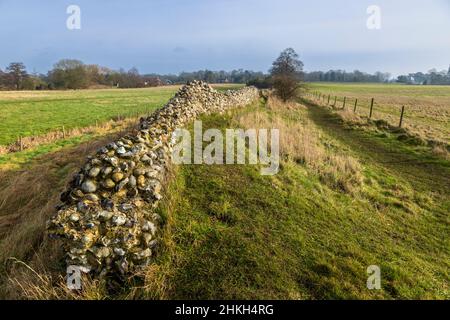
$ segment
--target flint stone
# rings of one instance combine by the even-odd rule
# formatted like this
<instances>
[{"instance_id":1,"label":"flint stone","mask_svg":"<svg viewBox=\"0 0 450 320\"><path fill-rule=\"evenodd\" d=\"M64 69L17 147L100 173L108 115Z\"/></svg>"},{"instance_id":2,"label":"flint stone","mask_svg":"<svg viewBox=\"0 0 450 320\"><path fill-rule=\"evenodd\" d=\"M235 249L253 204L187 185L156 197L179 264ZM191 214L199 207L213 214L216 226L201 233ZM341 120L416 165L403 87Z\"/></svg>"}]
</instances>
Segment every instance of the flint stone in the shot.
<instances>
[{"instance_id":1,"label":"flint stone","mask_svg":"<svg viewBox=\"0 0 450 320\"><path fill-rule=\"evenodd\" d=\"M114 157L108 157L104 159L106 160L105 161L109 163L114 167L117 167L119 163L118 159Z\"/></svg>"},{"instance_id":2,"label":"flint stone","mask_svg":"<svg viewBox=\"0 0 450 320\"><path fill-rule=\"evenodd\" d=\"M113 212L109 211L100 211L98 214L98 218L102 220L103 221L107 221L112 218L113 214Z\"/></svg>"},{"instance_id":3,"label":"flint stone","mask_svg":"<svg viewBox=\"0 0 450 320\"><path fill-rule=\"evenodd\" d=\"M146 232L150 232L153 236L154 235L156 231L156 227L155 224L147 220L145 220L142 226L142 231Z\"/></svg>"},{"instance_id":4,"label":"flint stone","mask_svg":"<svg viewBox=\"0 0 450 320\"><path fill-rule=\"evenodd\" d=\"M104 188L108 189L112 189L115 185L114 181L110 179L106 179L102 184Z\"/></svg>"},{"instance_id":5,"label":"flint stone","mask_svg":"<svg viewBox=\"0 0 450 320\"><path fill-rule=\"evenodd\" d=\"M118 148L117 147L116 153L120 155L121 155L127 152L125 148L122 146Z\"/></svg>"},{"instance_id":6,"label":"flint stone","mask_svg":"<svg viewBox=\"0 0 450 320\"><path fill-rule=\"evenodd\" d=\"M77 203L77 208L78 212L85 213L88 211L89 207L85 202L81 201Z\"/></svg>"},{"instance_id":7,"label":"flint stone","mask_svg":"<svg viewBox=\"0 0 450 320\"><path fill-rule=\"evenodd\" d=\"M112 217L112 223L117 226L120 226L125 224L126 222L126 216L125 216L122 214L117 214Z\"/></svg>"},{"instance_id":8,"label":"flint stone","mask_svg":"<svg viewBox=\"0 0 450 320\"><path fill-rule=\"evenodd\" d=\"M101 201L101 205L103 209L110 211L112 211L114 208L114 202L112 200L108 199L105 199Z\"/></svg>"},{"instance_id":9,"label":"flint stone","mask_svg":"<svg viewBox=\"0 0 450 320\"><path fill-rule=\"evenodd\" d=\"M95 247L91 250L97 258L107 258L110 254L110 249L106 247Z\"/></svg>"},{"instance_id":10,"label":"flint stone","mask_svg":"<svg viewBox=\"0 0 450 320\"><path fill-rule=\"evenodd\" d=\"M80 219L80 215L78 213L75 213L71 214L69 218L70 220L70 221L74 222L78 222Z\"/></svg>"},{"instance_id":11,"label":"flint stone","mask_svg":"<svg viewBox=\"0 0 450 320\"><path fill-rule=\"evenodd\" d=\"M141 176L138 176L137 181L137 186L141 188L144 188L145 186L146 179L145 178L143 175L139 175Z\"/></svg>"},{"instance_id":12,"label":"flint stone","mask_svg":"<svg viewBox=\"0 0 450 320\"><path fill-rule=\"evenodd\" d=\"M132 174L129 178L129 183L130 187L134 188L135 187L137 182L136 183L136 179Z\"/></svg>"},{"instance_id":13,"label":"flint stone","mask_svg":"<svg viewBox=\"0 0 450 320\"><path fill-rule=\"evenodd\" d=\"M114 182L118 182L122 180L124 176L125 175L121 172L115 172L114 174L113 172L112 179Z\"/></svg>"},{"instance_id":14,"label":"flint stone","mask_svg":"<svg viewBox=\"0 0 450 320\"><path fill-rule=\"evenodd\" d=\"M133 209L133 206L131 204L123 203L124 204L120 204L118 208L119 210L119 211L123 212L127 212Z\"/></svg>"},{"instance_id":15,"label":"flint stone","mask_svg":"<svg viewBox=\"0 0 450 320\"><path fill-rule=\"evenodd\" d=\"M85 200L93 202L97 202L99 199L97 195L92 193L91 194L87 194L84 198Z\"/></svg>"},{"instance_id":16,"label":"flint stone","mask_svg":"<svg viewBox=\"0 0 450 320\"><path fill-rule=\"evenodd\" d=\"M82 190L87 193L95 192L97 190L97 186L94 181L90 180L85 180L81 185L81 190Z\"/></svg>"},{"instance_id":17,"label":"flint stone","mask_svg":"<svg viewBox=\"0 0 450 320\"><path fill-rule=\"evenodd\" d=\"M116 255L120 256L124 256L125 255L125 251L121 248L117 248L117 247L113 249L113 251Z\"/></svg>"},{"instance_id":18,"label":"flint stone","mask_svg":"<svg viewBox=\"0 0 450 320\"><path fill-rule=\"evenodd\" d=\"M129 180L130 179L126 178L120 182L116 187L115 189L116 191L117 192L123 189L127 184Z\"/></svg>"},{"instance_id":19,"label":"flint stone","mask_svg":"<svg viewBox=\"0 0 450 320\"><path fill-rule=\"evenodd\" d=\"M140 168L136 168L133 172L134 175L136 176L145 175L145 171L146 173L145 169Z\"/></svg>"},{"instance_id":20,"label":"flint stone","mask_svg":"<svg viewBox=\"0 0 450 320\"><path fill-rule=\"evenodd\" d=\"M113 170L113 168L111 167L105 167L104 169L103 167L102 174L104 177L110 174Z\"/></svg>"},{"instance_id":21,"label":"flint stone","mask_svg":"<svg viewBox=\"0 0 450 320\"><path fill-rule=\"evenodd\" d=\"M90 171L89 169L89 177L94 178L100 173L100 168L98 167L93 167L93 169L92 167Z\"/></svg>"}]
</instances>

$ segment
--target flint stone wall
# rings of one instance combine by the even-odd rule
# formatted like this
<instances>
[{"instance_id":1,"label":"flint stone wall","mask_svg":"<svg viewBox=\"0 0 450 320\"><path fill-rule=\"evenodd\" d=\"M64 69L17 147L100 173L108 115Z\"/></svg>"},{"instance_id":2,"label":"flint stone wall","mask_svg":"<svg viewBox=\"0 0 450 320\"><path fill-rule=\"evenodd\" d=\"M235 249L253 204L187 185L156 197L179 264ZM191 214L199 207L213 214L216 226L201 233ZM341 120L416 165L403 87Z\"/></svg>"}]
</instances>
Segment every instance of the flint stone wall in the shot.
<instances>
[{"instance_id":1,"label":"flint stone wall","mask_svg":"<svg viewBox=\"0 0 450 320\"><path fill-rule=\"evenodd\" d=\"M86 163L73 178L66 191L61 194L61 203L55 216L51 218L48 224L49 236L61 238L67 257L65 263L82 267L93 273L103 275L113 271L125 274L133 269L150 263L153 251L157 245L161 219L154 211L162 197L161 190L169 164L174 141L172 135L174 130L197 118L201 114L220 112L230 108L247 105L259 98L258 89L251 87L220 93L213 89L206 83L194 81L179 90L177 94L163 107L146 119L142 118L138 130L98 150L97 154L88 158Z\"/></svg>"}]
</instances>

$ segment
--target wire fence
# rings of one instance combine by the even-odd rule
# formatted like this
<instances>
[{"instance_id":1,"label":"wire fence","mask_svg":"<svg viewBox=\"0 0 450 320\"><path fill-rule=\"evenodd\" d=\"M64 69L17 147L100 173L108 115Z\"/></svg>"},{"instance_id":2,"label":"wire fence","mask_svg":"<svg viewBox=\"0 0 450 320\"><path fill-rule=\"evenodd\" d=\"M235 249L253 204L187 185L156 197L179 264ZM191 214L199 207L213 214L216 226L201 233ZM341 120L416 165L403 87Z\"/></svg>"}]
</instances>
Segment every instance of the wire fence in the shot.
<instances>
[{"instance_id":1,"label":"wire fence","mask_svg":"<svg viewBox=\"0 0 450 320\"><path fill-rule=\"evenodd\" d=\"M398 119L395 113L393 109L391 113L381 109L376 103L375 98L367 99L364 100L352 97L334 95L330 94L326 94L319 92L310 92L305 94L316 102L320 102L335 109L351 111L357 114L366 116L370 119L379 120L384 120L391 124L400 128L404 125L405 111L405 106L403 105L398 108ZM373 115L376 111L378 115L383 115L384 117L377 118ZM394 123L394 119L399 120Z\"/></svg>"}]
</instances>

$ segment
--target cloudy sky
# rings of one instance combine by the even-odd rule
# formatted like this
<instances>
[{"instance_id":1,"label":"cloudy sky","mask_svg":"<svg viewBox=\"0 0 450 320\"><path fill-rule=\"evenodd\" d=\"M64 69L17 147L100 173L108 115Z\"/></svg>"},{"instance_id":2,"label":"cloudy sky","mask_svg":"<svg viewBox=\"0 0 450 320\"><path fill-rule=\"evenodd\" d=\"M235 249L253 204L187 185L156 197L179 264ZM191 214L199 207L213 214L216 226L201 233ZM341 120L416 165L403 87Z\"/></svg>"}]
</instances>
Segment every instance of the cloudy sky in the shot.
<instances>
[{"instance_id":1,"label":"cloudy sky","mask_svg":"<svg viewBox=\"0 0 450 320\"><path fill-rule=\"evenodd\" d=\"M309 0L90 0L42 0L38 1L12 0L0 0L0 68L4 68L10 61L24 61L29 71L46 72L60 58L75 58L87 63L95 63L116 69L137 67L141 73L174 73L199 69L228 70L239 68L267 71L271 63L283 48L292 47L299 52L307 70L345 69L350 71L356 69L369 72L380 70L397 74L418 71L427 71L432 68L447 69L450 63L450 0ZM66 27L67 7L72 4L81 7L81 30L70 30ZM365 24L369 16L366 11L371 4L381 8L381 30L369 30Z\"/></svg>"}]
</instances>

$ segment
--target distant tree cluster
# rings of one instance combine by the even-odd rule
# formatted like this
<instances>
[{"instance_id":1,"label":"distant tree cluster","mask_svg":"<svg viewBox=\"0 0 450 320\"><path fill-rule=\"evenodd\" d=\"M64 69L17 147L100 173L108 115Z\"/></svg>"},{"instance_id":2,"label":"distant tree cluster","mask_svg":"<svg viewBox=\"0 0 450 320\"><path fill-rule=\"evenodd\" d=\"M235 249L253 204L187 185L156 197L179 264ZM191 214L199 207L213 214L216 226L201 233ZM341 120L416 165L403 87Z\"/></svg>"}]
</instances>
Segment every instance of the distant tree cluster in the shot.
<instances>
[{"instance_id":1,"label":"distant tree cluster","mask_svg":"<svg viewBox=\"0 0 450 320\"><path fill-rule=\"evenodd\" d=\"M0 89L7 90L21 90L25 89L28 90L32 90L41 84L42 80L38 76L27 74L26 68L24 64L20 62L12 62L5 68L5 72L0 69Z\"/></svg>"},{"instance_id":2,"label":"distant tree cluster","mask_svg":"<svg viewBox=\"0 0 450 320\"><path fill-rule=\"evenodd\" d=\"M182 72L178 75L171 75L173 74L166 75L152 74L148 76L159 77L163 82L168 83L179 84L188 82L194 80L201 80L210 83L247 83L252 80L265 77L264 72L256 72L248 70L238 69L239 70L227 71L220 71L202 70L191 72Z\"/></svg>"},{"instance_id":3,"label":"distant tree cluster","mask_svg":"<svg viewBox=\"0 0 450 320\"><path fill-rule=\"evenodd\" d=\"M435 69L430 70L428 73L416 72L418 73L411 73L407 75L402 75L398 76L396 81L400 83L411 84L434 85L450 85L450 66L448 70L438 71Z\"/></svg>"},{"instance_id":4,"label":"distant tree cluster","mask_svg":"<svg viewBox=\"0 0 450 320\"><path fill-rule=\"evenodd\" d=\"M95 87L106 87L135 88L157 86L163 84L161 80L157 77L141 75L135 67L127 71L121 69L117 71L97 65L88 65L78 60L68 59L63 59L56 63L50 71L46 74L29 74L24 64L19 62L10 63L5 69L5 71L0 70L0 89L7 90L31 90L54 89L79 89Z\"/></svg>"},{"instance_id":5,"label":"distant tree cluster","mask_svg":"<svg viewBox=\"0 0 450 320\"><path fill-rule=\"evenodd\" d=\"M371 74L363 72L356 70L352 72L347 72L344 70L330 70L326 72L320 71L307 72L304 76L306 81L311 82L319 82L323 81L328 82L361 82L378 83L389 82L391 77L391 73L376 72L375 74Z\"/></svg>"},{"instance_id":6,"label":"distant tree cluster","mask_svg":"<svg viewBox=\"0 0 450 320\"><path fill-rule=\"evenodd\" d=\"M407 84L428 85L450 85L450 67L448 70L438 71L434 68L427 73L418 72L405 75L399 75L396 79L392 79L390 73L377 72L373 74L366 73L356 70L352 72L348 72L341 70L332 70L325 72L320 71L306 72L304 75L305 80L309 82L318 82L322 81L331 82L368 82L379 83L394 82Z\"/></svg>"}]
</instances>

